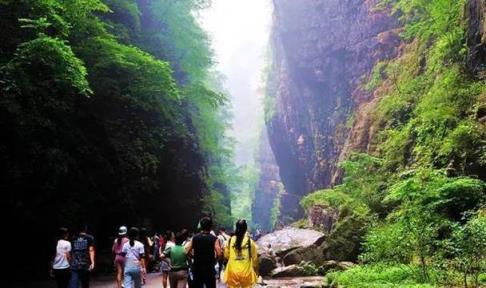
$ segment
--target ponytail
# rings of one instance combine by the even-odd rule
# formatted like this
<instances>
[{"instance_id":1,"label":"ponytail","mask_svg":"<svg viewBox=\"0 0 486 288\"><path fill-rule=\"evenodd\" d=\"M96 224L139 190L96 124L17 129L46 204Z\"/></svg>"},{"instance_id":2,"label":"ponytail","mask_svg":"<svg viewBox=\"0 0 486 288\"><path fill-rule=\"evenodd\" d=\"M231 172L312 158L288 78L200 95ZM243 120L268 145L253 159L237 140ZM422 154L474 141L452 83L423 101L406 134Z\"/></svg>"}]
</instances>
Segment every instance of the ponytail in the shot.
<instances>
[{"instance_id":1,"label":"ponytail","mask_svg":"<svg viewBox=\"0 0 486 288\"><path fill-rule=\"evenodd\" d=\"M242 242L244 237L247 230L247 225L246 221L247 220L241 219L236 222L236 227L235 232L236 238L235 247L239 254L241 253L242 249Z\"/></svg>"},{"instance_id":2,"label":"ponytail","mask_svg":"<svg viewBox=\"0 0 486 288\"><path fill-rule=\"evenodd\" d=\"M139 230L135 227L131 227L128 234L129 242L130 246L133 247L135 243L135 239L137 238Z\"/></svg>"}]
</instances>

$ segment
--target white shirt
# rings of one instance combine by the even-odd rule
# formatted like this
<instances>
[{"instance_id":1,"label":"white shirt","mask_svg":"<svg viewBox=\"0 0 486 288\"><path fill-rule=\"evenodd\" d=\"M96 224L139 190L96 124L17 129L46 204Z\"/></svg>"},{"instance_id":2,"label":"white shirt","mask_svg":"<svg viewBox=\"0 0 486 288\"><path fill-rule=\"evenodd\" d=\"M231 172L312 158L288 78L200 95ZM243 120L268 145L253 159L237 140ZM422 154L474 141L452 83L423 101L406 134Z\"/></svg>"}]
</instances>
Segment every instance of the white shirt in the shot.
<instances>
[{"instance_id":1,"label":"white shirt","mask_svg":"<svg viewBox=\"0 0 486 288\"><path fill-rule=\"evenodd\" d=\"M135 240L133 246L130 246L130 242L126 242L123 246L122 251L122 253L125 253L125 258L126 260L125 265L125 269L136 268L140 268L140 260L142 256L145 252L144 251L144 245L140 242Z\"/></svg>"},{"instance_id":2,"label":"white shirt","mask_svg":"<svg viewBox=\"0 0 486 288\"><path fill-rule=\"evenodd\" d=\"M56 253L56 254L53 265L53 269L66 269L70 267L69 261L68 260L67 255L71 250L71 243L68 241L62 239L57 242Z\"/></svg>"}]
</instances>

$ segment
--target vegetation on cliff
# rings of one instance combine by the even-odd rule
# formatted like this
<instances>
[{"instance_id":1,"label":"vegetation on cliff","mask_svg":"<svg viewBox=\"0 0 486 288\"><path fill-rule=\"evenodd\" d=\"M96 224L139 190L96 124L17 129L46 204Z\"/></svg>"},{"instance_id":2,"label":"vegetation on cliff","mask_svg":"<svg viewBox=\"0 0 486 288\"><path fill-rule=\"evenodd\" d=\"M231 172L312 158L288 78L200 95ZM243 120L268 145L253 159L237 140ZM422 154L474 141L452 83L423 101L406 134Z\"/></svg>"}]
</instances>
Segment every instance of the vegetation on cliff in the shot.
<instances>
[{"instance_id":1,"label":"vegetation on cliff","mask_svg":"<svg viewBox=\"0 0 486 288\"><path fill-rule=\"evenodd\" d=\"M392 6L393 13L400 16L404 26L402 36L405 42L399 57L376 66L365 88L380 94L380 100L373 112L373 128L375 133L369 154L353 154L342 165L345 175L342 184L331 189L314 193L301 200L305 208L315 204L326 204L340 209L340 219L330 238L340 238L345 243L359 243L360 262L370 266L358 267L346 272L333 274L333 281L349 287L387 287L393 283L407 288L419 283L443 285L458 285L478 287L486 267L486 139L486 127L482 118L486 101L486 85L481 72L468 70L467 63L472 47L468 46L468 24L471 20L464 12L473 1L431 0L397 1L383 3ZM352 221L357 222L348 228L358 232L348 236L340 231L340 227Z\"/></svg>"},{"instance_id":2,"label":"vegetation on cliff","mask_svg":"<svg viewBox=\"0 0 486 288\"><path fill-rule=\"evenodd\" d=\"M170 1L122 0L2 0L0 4L0 25L2 32L0 44L0 93L1 137L0 150L1 184L3 196L2 210L16 219L3 228L16 238L20 247L32 247L32 236L45 235L60 224L73 227L82 222L93 223L90 229L100 239L107 239L117 225L152 225L159 228L194 227L201 212L211 213L219 224L231 225L228 184L233 169L231 144L224 134L228 121L226 98L221 92L218 77L212 70L212 56L207 37L196 22L195 13L209 1L193 0ZM22 272L21 265L28 265L30 273L45 272L44 261L24 261L32 249L21 249L11 266ZM37 242L37 259L47 259L52 255L48 249L52 244L47 236Z\"/></svg>"}]
</instances>

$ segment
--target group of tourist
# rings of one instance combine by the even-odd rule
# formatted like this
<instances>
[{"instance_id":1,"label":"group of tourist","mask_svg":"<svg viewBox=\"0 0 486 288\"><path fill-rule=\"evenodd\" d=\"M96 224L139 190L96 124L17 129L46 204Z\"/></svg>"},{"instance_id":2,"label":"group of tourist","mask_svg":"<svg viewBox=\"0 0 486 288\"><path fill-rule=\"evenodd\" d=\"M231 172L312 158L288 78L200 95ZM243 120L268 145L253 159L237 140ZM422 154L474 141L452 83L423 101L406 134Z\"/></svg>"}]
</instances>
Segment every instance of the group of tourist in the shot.
<instances>
[{"instance_id":1,"label":"group of tourist","mask_svg":"<svg viewBox=\"0 0 486 288\"><path fill-rule=\"evenodd\" d=\"M78 288L81 284L82 288L89 287L89 279L90 273L95 267L95 247L94 239L91 235L87 234L87 226L82 226L78 228L79 234L70 241L69 240L69 233L67 228L60 228L59 231L58 240L56 248L56 254L53 261L52 268L52 273L56 281L58 287L65 288L69 286Z\"/></svg>"},{"instance_id":2,"label":"group of tourist","mask_svg":"<svg viewBox=\"0 0 486 288\"><path fill-rule=\"evenodd\" d=\"M139 288L145 284L147 269L156 266L160 261L159 270L162 274L162 287L167 288L169 283L171 288L215 288L218 278L231 288L242 287L252 287L257 281L257 268L258 262L256 245L249 235L246 221L242 219L236 222L234 234L228 235L223 227L216 235L213 229L213 222L211 218L205 217L199 221L197 234L191 235L186 229L175 233L169 231L161 237L155 235L152 239L135 227L128 229L124 225L119 228L118 235L113 244L112 249L116 271L116 287ZM91 235L87 234L86 227L80 227L78 236L68 242L69 234L67 229L61 228L56 250L56 254L52 267L53 274L59 288L69 288L89 287L89 273L94 269L95 259L94 239Z\"/></svg>"}]
</instances>

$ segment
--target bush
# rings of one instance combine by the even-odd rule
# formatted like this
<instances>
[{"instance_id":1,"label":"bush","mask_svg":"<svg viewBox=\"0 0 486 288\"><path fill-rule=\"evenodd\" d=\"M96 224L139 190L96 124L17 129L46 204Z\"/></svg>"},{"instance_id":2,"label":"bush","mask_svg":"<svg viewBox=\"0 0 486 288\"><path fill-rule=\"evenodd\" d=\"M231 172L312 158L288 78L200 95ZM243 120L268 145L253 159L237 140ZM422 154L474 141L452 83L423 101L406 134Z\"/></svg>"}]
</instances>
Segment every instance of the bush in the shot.
<instances>
[{"instance_id":1,"label":"bush","mask_svg":"<svg viewBox=\"0 0 486 288\"><path fill-rule=\"evenodd\" d=\"M404 263L402 264L410 263L412 253L411 248L407 241L404 226L399 223L394 223L390 224L385 224L372 228L366 235L364 244L363 244L365 253L360 255L360 259L365 263L369 262L374 263L378 262L397 263Z\"/></svg>"},{"instance_id":2,"label":"bush","mask_svg":"<svg viewBox=\"0 0 486 288\"><path fill-rule=\"evenodd\" d=\"M434 287L430 285L421 283L417 277L419 273L420 267L409 265L396 265L392 266L383 264L374 265L356 266L346 271L340 272L333 272L326 275L333 287L337 287L338 285L342 285L348 288L383 287L399 287L403 288L420 287Z\"/></svg>"}]
</instances>

